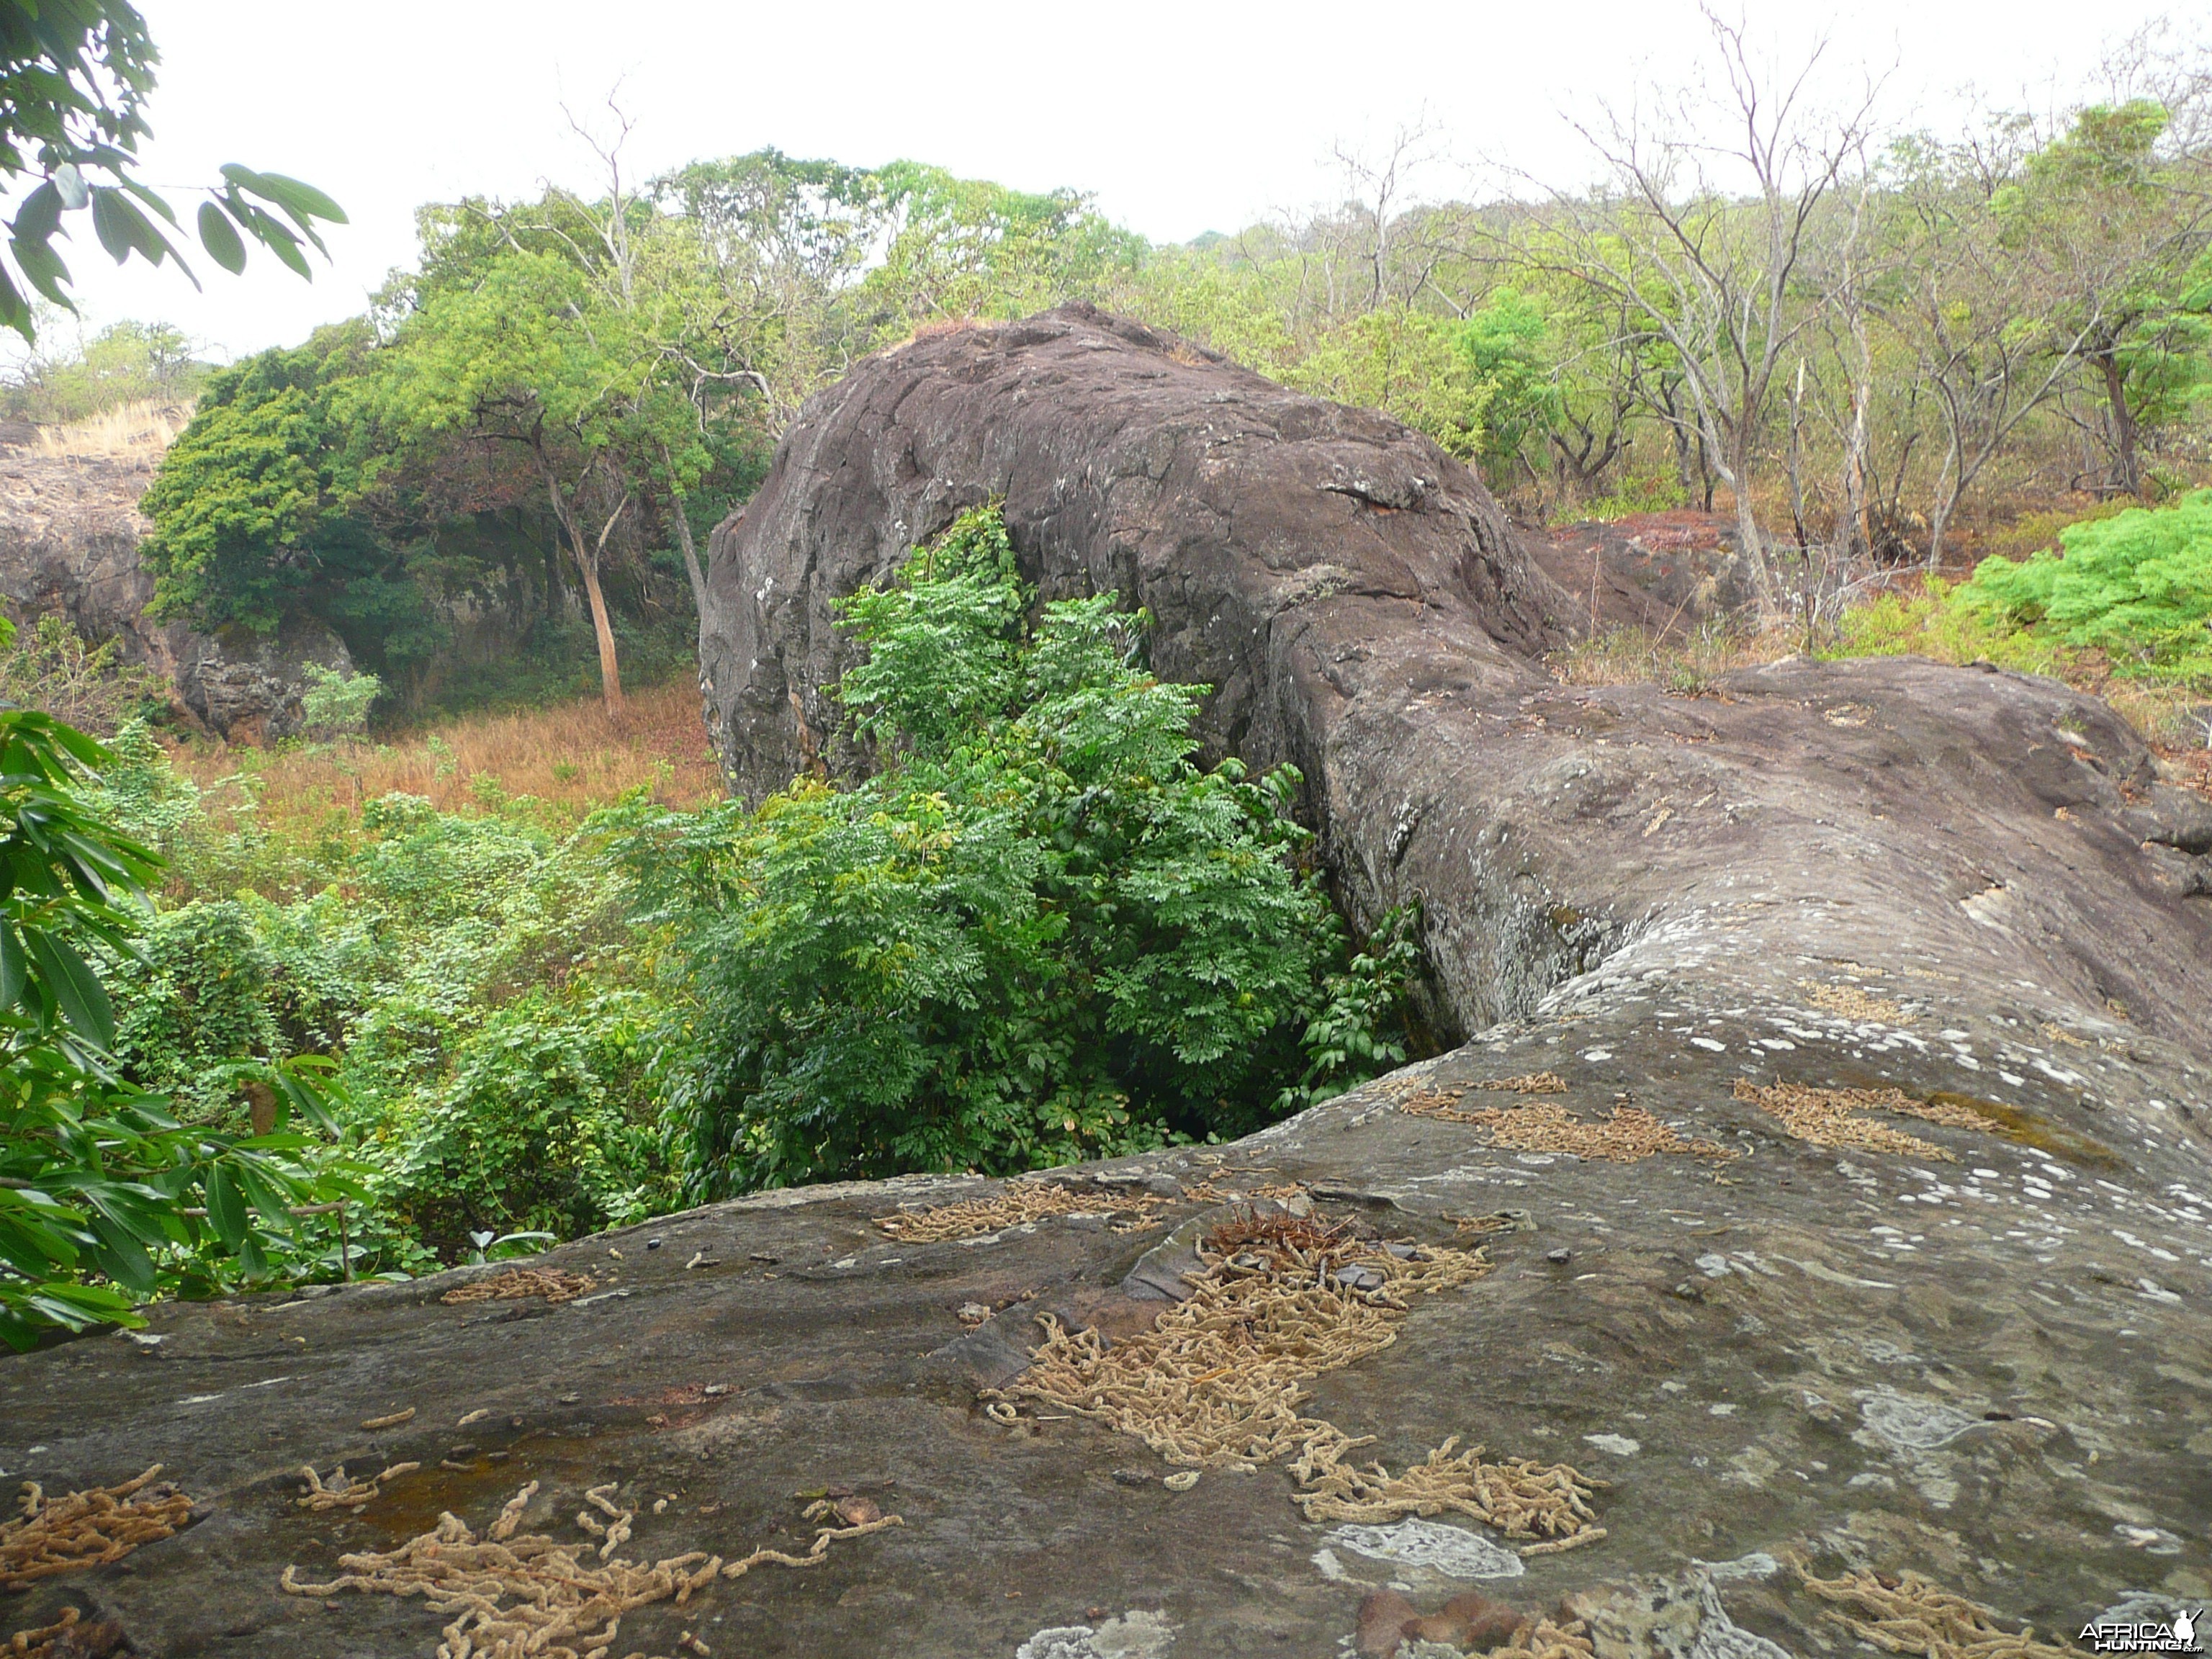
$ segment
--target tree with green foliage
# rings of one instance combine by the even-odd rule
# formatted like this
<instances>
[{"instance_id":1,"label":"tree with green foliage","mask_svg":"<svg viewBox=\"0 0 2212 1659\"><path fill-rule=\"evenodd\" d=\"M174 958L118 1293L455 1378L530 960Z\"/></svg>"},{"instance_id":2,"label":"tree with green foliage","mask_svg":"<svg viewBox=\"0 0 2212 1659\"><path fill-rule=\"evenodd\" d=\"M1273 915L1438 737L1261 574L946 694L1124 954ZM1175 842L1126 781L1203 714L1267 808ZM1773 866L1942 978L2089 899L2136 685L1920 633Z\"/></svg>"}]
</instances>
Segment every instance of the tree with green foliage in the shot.
<instances>
[{"instance_id":1,"label":"tree with green foliage","mask_svg":"<svg viewBox=\"0 0 2212 1659\"><path fill-rule=\"evenodd\" d=\"M1012 1170L1256 1127L1310 1069L1302 1039L1320 1014L1363 1006L1331 983L1343 966L1340 928L1305 860L1311 837L1289 815L1297 779L1287 768L1252 779L1236 761L1201 769L1191 727L1201 688L1158 683L1138 659L1145 617L1116 613L1114 595L1046 605L1036 616L996 510L977 510L911 557L893 585L854 594L840 616L868 653L837 689L882 769L849 791L803 780L751 811L736 805L641 820L623 852L647 913L659 917L689 1003L683 1026L698 1060L672 1080L671 1109L692 1194L918 1169ZM1344 1086L1361 1049L1331 1024L1339 1056L1306 1080Z\"/></svg>"},{"instance_id":2,"label":"tree with green foliage","mask_svg":"<svg viewBox=\"0 0 2212 1659\"><path fill-rule=\"evenodd\" d=\"M844 371L866 348L853 319L866 269L883 232L887 207L883 183L875 173L830 161L791 158L772 149L727 159L696 161L652 180L646 193L662 215L690 240L713 307L698 319L698 331L720 343L721 362L717 369L702 364L702 383L740 381L759 395L769 434L781 431L807 398Z\"/></svg>"},{"instance_id":3,"label":"tree with green foliage","mask_svg":"<svg viewBox=\"0 0 2212 1659\"><path fill-rule=\"evenodd\" d=\"M1137 265L1146 248L1143 239L1097 215L1088 198L1071 190L1029 194L983 180L962 179L940 167L901 161L878 171L887 240L881 258L867 272L862 291L875 312L872 348L896 343L918 325L936 319L1019 317L1073 298L1092 297Z\"/></svg>"},{"instance_id":4,"label":"tree with green foliage","mask_svg":"<svg viewBox=\"0 0 2212 1659\"><path fill-rule=\"evenodd\" d=\"M2212 157L2164 146L2173 112L2158 98L2141 97L2079 110L2066 131L2029 154L1990 202L2008 255L2038 270L2055 301L2052 349L2063 360L2087 366L2105 403L2104 437L2112 457L2111 486L2118 493L2141 495L2144 487L2139 450L2144 422L2167 419L2212 377L2204 356L2212 291Z\"/></svg>"},{"instance_id":5,"label":"tree with green foliage","mask_svg":"<svg viewBox=\"0 0 2212 1659\"><path fill-rule=\"evenodd\" d=\"M1406 307L1368 311L1318 340L1312 350L1286 370L1287 384L1338 401L1376 409L1431 436L1444 450L1471 460L1489 444L1486 420L1498 385L1484 373L1483 354L1496 340Z\"/></svg>"},{"instance_id":6,"label":"tree with green foliage","mask_svg":"<svg viewBox=\"0 0 2212 1659\"><path fill-rule=\"evenodd\" d=\"M1477 453L1492 475L1504 483L1516 465L1535 473L1527 452L1556 439L1561 456L1569 453L1559 432L1565 422L1565 399L1556 367L1566 356L1553 341L1550 319L1534 297L1510 287L1491 292L1458 325L1456 345L1469 361L1477 380L1487 388L1482 416L1483 435ZM1579 462L1585 473L1601 470L1604 463L1590 455L1594 434Z\"/></svg>"},{"instance_id":7,"label":"tree with green foliage","mask_svg":"<svg viewBox=\"0 0 2212 1659\"><path fill-rule=\"evenodd\" d=\"M144 107L155 85L159 55L143 17L126 0L0 0L0 189L38 178L12 216L7 261L0 261L0 322L34 340L33 295L71 312L69 269L52 245L67 214L88 210L99 244L119 265L135 252L156 266L168 258L191 275L172 235L180 230L169 204L137 176L138 143L150 133ZM234 274L244 270L247 240L260 244L303 278L312 275L301 243L326 252L315 222L344 223L345 215L325 194L296 179L230 163L199 208L196 222L200 244L215 262Z\"/></svg>"},{"instance_id":8,"label":"tree with green foliage","mask_svg":"<svg viewBox=\"0 0 2212 1659\"><path fill-rule=\"evenodd\" d=\"M360 599L356 586L389 583L390 553L349 512L359 493L369 442L332 401L332 387L359 372L370 344L363 329L343 325L322 331L301 349L267 350L211 376L192 421L170 447L140 507L154 526L140 549L141 563L156 577L152 613L161 618L187 617L209 629L235 625L271 635L291 616Z\"/></svg>"},{"instance_id":9,"label":"tree with green foliage","mask_svg":"<svg viewBox=\"0 0 2212 1659\"><path fill-rule=\"evenodd\" d=\"M89 338L72 341L57 349L50 330L44 344L10 374L0 398L9 416L41 423L65 423L81 421L121 405L138 402L172 405L187 404L199 394L211 370L196 357L191 341L171 325L125 320L100 329Z\"/></svg>"},{"instance_id":10,"label":"tree with green foliage","mask_svg":"<svg viewBox=\"0 0 2212 1659\"><path fill-rule=\"evenodd\" d=\"M641 441L641 404L658 366L653 342L619 311L600 305L586 271L561 254L509 249L489 260L475 287L435 289L404 323L354 404L403 445L421 447L468 443L507 449L534 476L584 589L598 649L603 697L611 711L623 707L619 661L601 574L609 538L635 498L627 458Z\"/></svg>"}]
</instances>

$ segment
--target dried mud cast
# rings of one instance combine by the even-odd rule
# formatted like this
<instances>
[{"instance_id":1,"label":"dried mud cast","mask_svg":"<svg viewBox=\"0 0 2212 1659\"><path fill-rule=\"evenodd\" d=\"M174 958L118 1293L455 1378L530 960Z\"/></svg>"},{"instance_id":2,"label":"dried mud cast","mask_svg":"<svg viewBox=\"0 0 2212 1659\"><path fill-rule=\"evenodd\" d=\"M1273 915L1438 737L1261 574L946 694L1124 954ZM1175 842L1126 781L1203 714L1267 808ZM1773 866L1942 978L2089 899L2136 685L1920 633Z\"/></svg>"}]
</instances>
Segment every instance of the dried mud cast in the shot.
<instances>
[{"instance_id":1,"label":"dried mud cast","mask_svg":"<svg viewBox=\"0 0 2212 1659\"><path fill-rule=\"evenodd\" d=\"M158 1311L152 1329L0 1360L0 1470L40 1486L0 1528L0 1654L663 1656L1076 1659L1480 1653L1547 1659L1814 1659L1876 1649L1939 1659L2051 1659L2092 1621L2164 1624L2212 1599L2212 1173L2207 1170L2212 825L2101 706L2044 683L1913 662L1779 665L1686 697L1555 685L1538 656L1575 608L1529 563L1478 483L1424 441L1375 417L1300 398L1128 324L1072 311L931 337L865 365L805 412L755 505L718 535L707 658L714 727L734 777L757 793L810 764L851 767L819 694L842 664L826 607L967 506L998 495L1030 574L1050 594L1114 588L1159 617L1155 665L1214 685L1209 740L1258 762L1296 761L1344 887L1364 909L1422 898L1437 1015L1465 1043L1249 1139L1000 1183L938 1177L762 1195L565 1247L523 1268Z\"/></svg>"}]
</instances>

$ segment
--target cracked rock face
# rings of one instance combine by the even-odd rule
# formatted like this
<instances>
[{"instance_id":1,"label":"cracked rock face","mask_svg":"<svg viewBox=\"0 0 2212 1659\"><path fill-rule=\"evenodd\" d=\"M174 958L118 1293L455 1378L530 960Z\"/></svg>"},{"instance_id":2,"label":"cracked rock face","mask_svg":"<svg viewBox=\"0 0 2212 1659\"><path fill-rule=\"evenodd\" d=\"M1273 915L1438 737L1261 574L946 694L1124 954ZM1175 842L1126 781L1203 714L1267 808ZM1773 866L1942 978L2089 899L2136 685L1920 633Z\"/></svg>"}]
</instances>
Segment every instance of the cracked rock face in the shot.
<instances>
[{"instance_id":1,"label":"cracked rock face","mask_svg":"<svg viewBox=\"0 0 2212 1659\"><path fill-rule=\"evenodd\" d=\"M766 1194L561 1248L542 1263L598 1279L574 1301L441 1302L471 1277L156 1310L150 1341L106 1335L0 1361L0 1469L61 1492L167 1464L204 1518L119 1562L0 1596L0 1634L49 1621L65 1599L120 1624L143 1654L431 1655L442 1618L410 1598L283 1594L287 1563L316 1581L455 1515L480 1529L532 1479L526 1525L573 1542L589 1488L635 1512L635 1554L805 1549L811 1498L861 1496L902 1524L625 1618L616 1649L848 1659L1331 1655L1356 1650L1370 1597L1400 1596L1429 1632L1445 1601L1474 1592L1523 1616L1582 1620L1600 1659L1808 1659L1860 1650L1806 1576L1915 1572L2062 1646L2096 1617L2167 1619L2212 1600L2212 1053L2203 826L2110 712L2049 683L1909 661L1782 665L1729 678L1700 697L1556 686L1536 664L1552 601L1472 479L1387 423L1298 399L1120 323L1065 313L933 337L867 365L811 409L756 506L718 537L714 708L734 775L759 790L827 744L820 688L837 665L825 605L961 507L1003 491L1017 546L1048 592L1115 585L1160 616L1162 669L1218 684L1212 740L1261 761L1296 758L1346 887L1367 907L1422 896L1440 1007L1466 1042L1243 1142L1057 1172L1085 1202L968 1238L902 1239L871 1218L997 1190L955 1176ZM1415 1301L1389 1345L1308 1382L1299 1407L1398 1470L1450 1439L1595 1476L1601 1540L1534 1553L1462 1513L1308 1522L1284 1463L1176 1471L1136 1438L1042 1402L993 1411L1054 1319L1118 1341L1158 1316L1208 1229L1246 1196L1425 1247L1482 1245L1496 1271ZM413 1462L356 1510L303 1512L301 1465L362 1476ZM1549 1072L1559 1091L1486 1090Z\"/></svg>"}]
</instances>

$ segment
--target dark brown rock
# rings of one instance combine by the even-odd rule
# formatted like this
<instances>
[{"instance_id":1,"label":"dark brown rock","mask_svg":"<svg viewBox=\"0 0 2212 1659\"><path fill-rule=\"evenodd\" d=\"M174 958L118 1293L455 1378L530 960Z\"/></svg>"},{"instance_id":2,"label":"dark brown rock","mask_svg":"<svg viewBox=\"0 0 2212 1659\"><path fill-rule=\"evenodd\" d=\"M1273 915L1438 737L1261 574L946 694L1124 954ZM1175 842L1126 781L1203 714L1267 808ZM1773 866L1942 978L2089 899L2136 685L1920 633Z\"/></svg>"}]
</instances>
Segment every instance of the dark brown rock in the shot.
<instances>
[{"instance_id":1,"label":"dark brown rock","mask_svg":"<svg viewBox=\"0 0 2212 1659\"><path fill-rule=\"evenodd\" d=\"M1425 440L1376 416L1298 396L1139 325L1074 307L1017 324L936 333L868 362L806 407L753 503L716 532L702 660L714 734L737 786L757 797L815 761L855 766L824 690L851 658L829 608L969 507L998 495L1025 571L1048 597L1113 589L1157 617L1152 659L1163 676L1213 685L1203 724L1209 746L1261 765L1295 763L1346 897L1363 919L1413 898L1423 902L1439 1028L1461 1035L1534 1010L1572 981L1595 990L1681 974L1780 992L1812 961L1859 961L1899 975L1957 959L2036 1024L2080 1018L2190 1040L2212 1002L2212 907L2197 875L2193 819L2153 844L2121 817L2152 798L2152 760L2106 705L2041 679L1901 659L1790 663L1726 676L1697 697L1644 685L1577 689L1555 683L1537 659L1575 620L1572 598L1538 568L1476 479Z\"/></svg>"},{"instance_id":2,"label":"dark brown rock","mask_svg":"<svg viewBox=\"0 0 2212 1659\"><path fill-rule=\"evenodd\" d=\"M1468 1592L1449 1598L1441 1610L1462 1620L1466 1627L1465 1645L1485 1650L1505 1644L1527 1620L1525 1616L1504 1602L1495 1601L1477 1592Z\"/></svg>"},{"instance_id":3,"label":"dark brown rock","mask_svg":"<svg viewBox=\"0 0 2212 1659\"><path fill-rule=\"evenodd\" d=\"M1386 1589L1370 1593L1359 1604L1357 1628L1357 1651L1363 1656L1393 1656L1406 1638L1408 1626L1419 1621L1418 1608L1399 1591Z\"/></svg>"}]
</instances>

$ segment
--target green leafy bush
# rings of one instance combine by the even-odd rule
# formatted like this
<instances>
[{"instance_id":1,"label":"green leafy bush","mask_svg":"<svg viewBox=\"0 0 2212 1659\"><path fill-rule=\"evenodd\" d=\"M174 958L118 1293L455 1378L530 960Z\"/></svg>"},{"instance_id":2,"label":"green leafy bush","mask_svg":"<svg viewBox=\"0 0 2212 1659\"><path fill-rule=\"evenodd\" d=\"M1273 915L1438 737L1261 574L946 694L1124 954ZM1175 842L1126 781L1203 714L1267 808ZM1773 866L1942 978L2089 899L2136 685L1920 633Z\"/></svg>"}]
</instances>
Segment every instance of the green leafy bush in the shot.
<instances>
[{"instance_id":1,"label":"green leafy bush","mask_svg":"<svg viewBox=\"0 0 2212 1659\"><path fill-rule=\"evenodd\" d=\"M886 587L854 595L841 616L869 653L837 690L883 769L849 792L803 780L760 806L641 817L623 851L692 1006L683 1025L697 1059L671 1077L672 1115L694 1197L760 1185L921 1169L1018 1170L1257 1127L1301 1080L1316 1094L1388 1056L1351 1029L1377 1024L1407 966L1401 952L1358 993L1329 977L1344 964L1343 932L1305 862L1310 838L1290 817L1297 775L1287 767L1254 780L1237 762L1200 769L1190 727L1203 688L1160 684L1137 660L1145 616L1116 613L1114 594L1044 605L1033 621L1002 522L994 509L968 514ZM1335 1057L1316 1068L1300 1043L1311 1027Z\"/></svg>"},{"instance_id":2,"label":"green leafy bush","mask_svg":"<svg viewBox=\"0 0 2212 1659\"><path fill-rule=\"evenodd\" d=\"M278 1032L270 1004L274 965L261 949L250 919L237 901L197 902L149 918L133 953L119 957L108 975L110 988L122 1008L116 1031L115 1052L142 1085L189 1098L199 1121L216 1122L238 1115L237 1094L245 1071L268 1064L279 1052Z\"/></svg>"},{"instance_id":3,"label":"green leafy bush","mask_svg":"<svg viewBox=\"0 0 2212 1659\"><path fill-rule=\"evenodd\" d=\"M451 1254L475 1233L529 1231L563 1238L635 1221L672 1206L677 1194L664 1172L655 1103L646 1084L651 1037L659 1024L659 1005L643 992L616 986L591 986L574 994L541 986L497 1008L455 1044L448 1075L399 1107L379 1191L385 1206L428 1243Z\"/></svg>"},{"instance_id":4,"label":"green leafy bush","mask_svg":"<svg viewBox=\"0 0 2212 1659\"><path fill-rule=\"evenodd\" d=\"M302 668L309 684L301 696L301 734L315 741L327 741L338 737L356 735L366 729L370 709L383 690L383 683L375 674L344 673L310 662Z\"/></svg>"},{"instance_id":5,"label":"green leafy bush","mask_svg":"<svg viewBox=\"0 0 2212 1659\"><path fill-rule=\"evenodd\" d=\"M1987 618L2068 647L2104 651L2118 673L2175 678L2212 678L2212 489L2189 495L2170 507L2133 510L2068 526L2061 534L2063 556L2039 555L2019 563L1999 556L1985 559L1954 596L1955 604Z\"/></svg>"}]
</instances>

